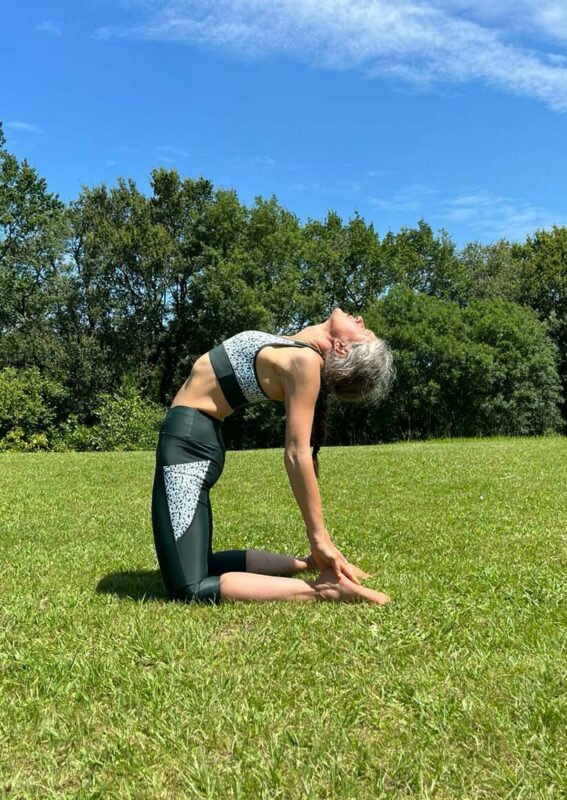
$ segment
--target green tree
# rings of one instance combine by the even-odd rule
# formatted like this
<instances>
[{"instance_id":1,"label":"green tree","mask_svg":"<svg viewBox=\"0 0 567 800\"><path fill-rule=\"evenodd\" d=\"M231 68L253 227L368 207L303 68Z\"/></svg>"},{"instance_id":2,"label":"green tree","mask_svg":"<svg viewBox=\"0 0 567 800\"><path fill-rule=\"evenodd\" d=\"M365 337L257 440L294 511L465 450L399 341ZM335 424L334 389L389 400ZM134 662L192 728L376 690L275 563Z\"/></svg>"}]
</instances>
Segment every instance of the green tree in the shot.
<instances>
[{"instance_id":1,"label":"green tree","mask_svg":"<svg viewBox=\"0 0 567 800\"><path fill-rule=\"evenodd\" d=\"M360 313L367 303L379 295L391 281L391 275L378 238L372 224L368 224L357 214L346 226L336 212L329 212L324 221L310 220L303 229L304 248L301 287L304 298L302 324L319 322L338 306L351 313Z\"/></svg>"},{"instance_id":2,"label":"green tree","mask_svg":"<svg viewBox=\"0 0 567 800\"><path fill-rule=\"evenodd\" d=\"M469 296L470 282L465 265L459 260L455 245L445 231L440 231L439 235L435 236L432 229L424 220L420 220L416 229L403 227L398 234L388 233L382 242L383 258L389 266L391 283L401 284L418 292L442 299L455 301L464 304Z\"/></svg>"},{"instance_id":3,"label":"green tree","mask_svg":"<svg viewBox=\"0 0 567 800\"><path fill-rule=\"evenodd\" d=\"M60 272L66 232L64 206L57 196L48 192L46 183L25 160L21 162L7 151L4 133L0 125L0 365L26 366L35 364L48 370L61 359L61 348L51 321L60 298Z\"/></svg>"},{"instance_id":4,"label":"green tree","mask_svg":"<svg viewBox=\"0 0 567 800\"><path fill-rule=\"evenodd\" d=\"M242 244L238 256L244 268L242 276L246 283L257 292L270 316L269 329L276 331L292 330L302 325L299 321L303 314L304 297L301 291L302 240L299 222L296 216L280 206L274 196L268 201L257 197L249 212Z\"/></svg>"},{"instance_id":5,"label":"green tree","mask_svg":"<svg viewBox=\"0 0 567 800\"><path fill-rule=\"evenodd\" d=\"M513 246L504 240L492 244L483 244L475 242L466 245L461 252L459 257L468 277L468 301L475 299L502 299L520 303L520 271L518 261L514 256Z\"/></svg>"},{"instance_id":6,"label":"green tree","mask_svg":"<svg viewBox=\"0 0 567 800\"><path fill-rule=\"evenodd\" d=\"M216 309L226 304L227 312L238 299L222 264L231 263L233 252L237 251L243 238L247 219L247 211L240 203L235 192L231 190L215 190L211 182L204 179L182 181L175 171L162 171L154 172L154 194L152 200L157 219L168 229L171 243L171 257L168 271L167 308L160 348L161 373L158 395L153 397L163 402L171 398L179 383L187 377L192 364L200 354L211 347L219 333ZM219 299L219 284L226 293L226 303ZM207 296L209 279L211 283L211 297Z\"/></svg>"},{"instance_id":7,"label":"green tree","mask_svg":"<svg viewBox=\"0 0 567 800\"><path fill-rule=\"evenodd\" d=\"M496 300L492 301L475 301L462 312L469 340L490 352L483 395L475 409L475 420L482 435L503 434L538 434L559 430L563 427L558 407L562 399L560 382L556 365L556 348L547 335L546 327L532 310L507 301Z\"/></svg>"},{"instance_id":8,"label":"green tree","mask_svg":"<svg viewBox=\"0 0 567 800\"><path fill-rule=\"evenodd\" d=\"M514 246L513 253L519 268L519 292L518 300L536 311L540 319L546 322L551 337L557 349L558 370L563 389L564 401L562 408L563 418L567 419L567 346L567 227L554 227L549 231L538 231L527 239L524 244Z\"/></svg>"},{"instance_id":9,"label":"green tree","mask_svg":"<svg viewBox=\"0 0 567 800\"><path fill-rule=\"evenodd\" d=\"M477 300L465 309L455 303L416 293L404 287L395 287L386 297L367 310L365 321L391 344L394 351L397 376L391 395L381 410L363 409L374 426L374 440L437 436L513 434L539 434L558 429L561 423L557 408L560 395L553 344L548 339L545 327L531 311L506 301Z\"/></svg>"},{"instance_id":10,"label":"green tree","mask_svg":"<svg viewBox=\"0 0 567 800\"><path fill-rule=\"evenodd\" d=\"M166 296L168 285L167 269L171 253L168 233L161 225L153 223L151 203L137 188L134 182L119 179L117 187L109 190L105 185L83 190L78 200L69 209L72 233L69 245L69 255L73 265L74 291L69 304L75 319L86 337L94 340L97 346L80 348L98 356L103 354L108 366L100 377L98 385L83 387L89 395L118 386L124 373L133 374L139 386L146 390L151 381L155 365L159 360L159 342L167 313Z\"/></svg>"}]
</instances>

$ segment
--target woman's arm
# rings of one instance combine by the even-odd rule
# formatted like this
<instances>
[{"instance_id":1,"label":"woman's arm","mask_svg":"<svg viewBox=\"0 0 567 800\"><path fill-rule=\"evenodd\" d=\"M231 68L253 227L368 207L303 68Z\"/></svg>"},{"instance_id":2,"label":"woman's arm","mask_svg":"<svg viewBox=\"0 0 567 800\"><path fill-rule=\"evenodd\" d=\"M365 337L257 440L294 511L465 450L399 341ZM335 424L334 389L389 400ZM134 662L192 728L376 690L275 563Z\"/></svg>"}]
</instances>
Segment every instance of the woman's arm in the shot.
<instances>
[{"instance_id":1,"label":"woman's arm","mask_svg":"<svg viewBox=\"0 0 567 800\"><path fill-rule=\"evenodd\" d=\"M320 361L317 355L301 351L291 360L289 369L283 374L286 414L286 426L284 462L292 490L305 522L308 537L311 543L323 534L329 535L325 528L321 501L318 484L313 465L310 442L315 406L320 387Z\"/></svg>"},{"instance_id":2,"label":"woman's arm","mask_svg":"<svg viewBox=\"0 0 567 800\"><path fill-rule=\"evenodd\" d=\"M332 542L324 522L321 498L313 464L310 442L315 407L320 387L320 361L317 355L300 350L290 362L290 367L282 377L285 394L286 418L286 429L284 461L292 490L304 520L308 538L311 544L313 559L321 570L331 566L337 577L343 572L358 584L357 578Z\"/></svg>"}]
</instances>

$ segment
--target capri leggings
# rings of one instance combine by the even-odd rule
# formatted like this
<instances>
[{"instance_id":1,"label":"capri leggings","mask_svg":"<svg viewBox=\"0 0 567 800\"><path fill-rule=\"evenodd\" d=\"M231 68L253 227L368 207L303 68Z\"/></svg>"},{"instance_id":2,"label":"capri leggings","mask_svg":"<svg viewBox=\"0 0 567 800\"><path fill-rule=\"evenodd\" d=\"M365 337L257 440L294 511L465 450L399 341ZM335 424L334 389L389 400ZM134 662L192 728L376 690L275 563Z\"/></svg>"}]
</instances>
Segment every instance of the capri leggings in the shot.
<instances>
[{"instance_id":1,"label":"capri leggings","mask_svg":"<svg viewBox=\"0 0 567 800\"><path fill-rule=\"evenodd\" d=\"M213 523L209 492L222 473L226 450L221 432L222 423L204 412L187 406L175 406L169 409L160 430L156 456L156 467L152 495L152 521L155 545L159 564L164 583L169 595L175 599L220 603L220 574L231 571L246 571L246 550L212 552Z\"/></svg>"}]
</instances>

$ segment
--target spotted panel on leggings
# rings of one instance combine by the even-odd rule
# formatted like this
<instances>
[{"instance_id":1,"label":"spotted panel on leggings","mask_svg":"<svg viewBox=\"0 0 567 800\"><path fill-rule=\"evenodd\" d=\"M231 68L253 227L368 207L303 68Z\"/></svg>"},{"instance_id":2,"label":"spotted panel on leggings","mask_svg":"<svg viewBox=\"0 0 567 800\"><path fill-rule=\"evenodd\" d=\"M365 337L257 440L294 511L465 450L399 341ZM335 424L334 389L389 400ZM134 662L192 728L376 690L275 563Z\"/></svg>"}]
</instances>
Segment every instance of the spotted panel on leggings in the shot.
<instances>
[{"instance_id":1,"label":"spotted panel on leggings","mask_svg":"<svg viewBox=\"0 0 567 800\"><path fill-rule=\"evenodd\" d=\"M210 460L204 460L173 465L163 467L166 492L169 511L174 535L176 540L182 536L191 524L195 514L199 497L203 482L210 464Z\"/></svg>"},{"instance_id":2,"label":"spotted panel on leggings","mask_svg":"<svg viewBox=\"0 0 567 800\"><path fill-rule=\"evenodd\" d=\"M263 345L276 344L294 345L290 338L253 330L239 333L224 341L224 347L239 385L246 399L251 403L265 399L265 395L259 387L254 370L254 357L258 349Z\"/></svg>"}]
</instances>

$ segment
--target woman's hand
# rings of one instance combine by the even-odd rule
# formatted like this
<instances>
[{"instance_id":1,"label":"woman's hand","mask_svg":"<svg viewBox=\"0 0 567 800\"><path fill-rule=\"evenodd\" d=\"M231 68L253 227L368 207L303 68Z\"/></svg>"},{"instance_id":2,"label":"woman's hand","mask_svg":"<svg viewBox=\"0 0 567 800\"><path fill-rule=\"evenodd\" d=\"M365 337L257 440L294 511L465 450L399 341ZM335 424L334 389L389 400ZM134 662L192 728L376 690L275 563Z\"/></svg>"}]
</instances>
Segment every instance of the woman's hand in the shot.
<instances>
[{"instance_id":1,"label":"woman's hand","mask_svg":"<svg viewBox=\"0 0 567 800\"><path fill-rule=\"evenodd\" d=\"M322 572L326 569L330 568L338 579L342 573L355 583L359 584L358 577L364 577L368 575L347 562L343 555L335 546L329 538L312 542L311 558L316 567Z\"/></svg>"},{"instance_id":2,"label":"woman's hand","mask_svg":"<svg viewBox=\"0 0 567 800\"><path fill-rule=\"evenodd\" d=\"M346 563L351 574L355 576L356 579L363 578L371 578L372 576L371 574L366 572L360 568L353 564L349 562L343 557L345 563Z\"/></svg>"},{"instance_id":3,"label":"woman's hand","mask_svg":"<svg viewBox=\"0 0 567 800\"><path fill-rule=\"evenodd\" d=\"M349 562L339 550L341 561L347 564L352 572L356 578L369 578L373 576L350 562ZM304 559L308 570L313 571L317 570L317 565L314 559L312 553Z\"/></svg>"}]
</instances>

